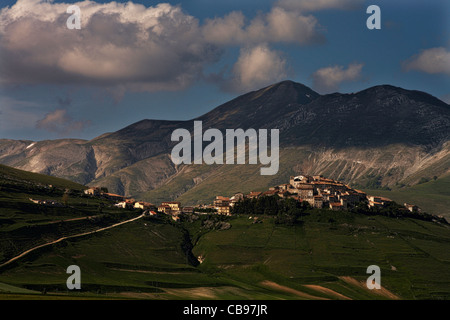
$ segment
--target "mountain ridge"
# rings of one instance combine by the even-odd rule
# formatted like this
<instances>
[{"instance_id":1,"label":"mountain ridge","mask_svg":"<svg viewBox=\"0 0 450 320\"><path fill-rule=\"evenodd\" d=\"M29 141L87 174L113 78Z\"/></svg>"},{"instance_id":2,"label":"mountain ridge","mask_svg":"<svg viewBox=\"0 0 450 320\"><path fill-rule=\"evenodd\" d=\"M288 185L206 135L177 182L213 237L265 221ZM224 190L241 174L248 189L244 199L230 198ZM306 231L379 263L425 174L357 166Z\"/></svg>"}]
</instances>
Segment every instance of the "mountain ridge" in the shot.
<instances>
[{"instance_id":1,"label":"mountain ridge","mask_svg":"<svg viewBox=\"0 0 450 320\"><path fill-rule=\"evenodd\" d=\"M179 127L193 131L193 121L202 121L203 130L210 128L224 129L275 128L280 130L280 163L283 167L279 175L268 179L261 178L259 174L247 178L253 183L247 187L258 186L264 187L289 175L303 171L316 174L324 173L328 176L349 182L359 184L373 176L377 177L380 186L393 186L400 183L414 184L424 177L428 178L444 176L450 172L450 149L446 143L450 140L450 105L424 92L387 85L378 85L353 93L334 93L321 95L304 85L291 81L284 81L239 96L198 117L187 121L144 119L116 131L103 134L90 140L66 139L38 141L0 139L0 163L25 170L53 175L89 185L102 185L108 187L111 191L129 196L147 195L149 201L156 191L168 182L177 184L172 192L161 193L161 197L173 199L208 182L216 176L225 172L238 176L230 183L239 185L239 172L215 166L207 166L197 169L174 165L170 160L170 152L175 143L171 141L171 133ZM225 187L218 184L210 192L221 193ZM254 166L248 169L253 172Z\"/></svg>"}]
</instances>

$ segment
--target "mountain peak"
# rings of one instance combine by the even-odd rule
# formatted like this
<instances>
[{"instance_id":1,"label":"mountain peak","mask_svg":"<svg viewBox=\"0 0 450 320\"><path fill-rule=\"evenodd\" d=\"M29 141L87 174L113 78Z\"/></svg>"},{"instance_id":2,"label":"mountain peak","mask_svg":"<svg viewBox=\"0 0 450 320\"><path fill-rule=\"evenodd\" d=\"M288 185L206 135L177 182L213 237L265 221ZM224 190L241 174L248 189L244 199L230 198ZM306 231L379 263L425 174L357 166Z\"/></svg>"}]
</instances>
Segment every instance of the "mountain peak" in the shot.
<instances>
[{"instance_id":1,"label":"mountain peak","mask_svg":"<svg viewBox=\"0 0 450 320\"><path fill-rule=\"evenodd\" d=\"M306 104L320 96L321 95L314 91L310 88L300 83L295 82L291 80L284 80L261 89L253 92L249 93L254 95L254 99L261 97L264 95L281 95L290 96L296 100L297 103Z\"/></svg>"},{"instance_id":2,"label":"mountain peak","mask_svg":"<svg viewBox=\"0 0 450 320\"><path fill-rule=\"evenodd\" d=\"M441 100L425 92L416 90L409 90L399 87L386 84L382 84L384 85L379 85L368 88L355 94L366 95L372 99L391 99L395 97L401 100L410 100L410 102L418 102L431 104L447 108L448 104Z\"/></svg>"},{"instance_id":3,"label":"mountain peak","mask_svg":"<svg viewBox=\"0 0 450 320\"><path fill-rule=\"evenodd\" d=\"M219 128L262 128L272 121L275 121L298 109L300 106L308 104L321 96L316 92L304 85L290 80L286 80L240 96L216 108L204 115L196 119L204 122L204 125Z\"/></svg>"}]
</instances>

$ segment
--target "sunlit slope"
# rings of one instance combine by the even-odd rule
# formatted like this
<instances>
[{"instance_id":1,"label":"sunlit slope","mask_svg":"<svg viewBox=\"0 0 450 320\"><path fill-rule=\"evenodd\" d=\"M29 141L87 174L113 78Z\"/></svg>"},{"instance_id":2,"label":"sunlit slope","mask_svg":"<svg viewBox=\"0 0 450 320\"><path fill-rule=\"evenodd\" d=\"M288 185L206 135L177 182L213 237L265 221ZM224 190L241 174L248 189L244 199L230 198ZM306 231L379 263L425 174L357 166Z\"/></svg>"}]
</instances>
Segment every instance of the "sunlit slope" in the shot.
<instances>
[{"instance_id":1,"label":"sunlit slope","mask_svg":"<svg viewBox=\"0 0 450 320\"><path fill-rule=\"evenodd\" d=\"M323 211L302 218L303 224L292 226L275 225L270 217L260 217L263 223L254 223L247 215L229 220L231 228L224 230L204 229L200 220L178 224L147 219L137 221L97 235L60 244L41 254L22 260L14 267L0 273L0 283L41 292L45 287L48 294L73 294L66 289L65 282L68 276L65 272L68 265L75 264L81 266L83 291L78 296L110 298L115 297L162 299L395 299L450 299L450 279L448 273L450 261L450 234L448 226L411 219L396 219L378 216L365 216ZM367 277L366 270L369 265L378 265L381 269L381 282L383 289L379 291L368 290L365 284ZM197 266L193 265L186 254L186 230L193 244L193 254L203 262Z\"/></svg>"}]
</instances>

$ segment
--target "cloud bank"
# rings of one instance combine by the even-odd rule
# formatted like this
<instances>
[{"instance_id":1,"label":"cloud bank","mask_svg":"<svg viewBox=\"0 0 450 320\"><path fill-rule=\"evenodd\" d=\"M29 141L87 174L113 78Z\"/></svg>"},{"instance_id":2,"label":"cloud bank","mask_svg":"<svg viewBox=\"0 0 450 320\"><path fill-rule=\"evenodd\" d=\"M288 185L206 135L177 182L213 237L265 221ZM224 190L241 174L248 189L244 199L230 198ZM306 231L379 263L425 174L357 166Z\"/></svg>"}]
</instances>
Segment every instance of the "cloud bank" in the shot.
<instances>
[{"instance_id":1,"label":"cloud bank","mask_svg":"<svg viewBox=\"0 0 450 320\"><path fill-rule=\"evenodd\" d=\"M312 74L313 84L313 88L321 93L328 93L332 92L337 91L342 83L347 82L358 80L361 76L363 64L359 63L354 63L349 65L346 70L343 66L338 65L329 67L322 68L318 70Z\"/></svg>"},{"instance_id":2,"label":"cloud bank","mask_svg":"<svg viewBox=\"0 0 450 320\"><path fill-rule=\"evenodd\" d=\"M66 109L58 109L46 114L44 117L36 122L36 128L56 133L60 135L66 135L76 131L80 131L92 123L89 121L76 121L70 116L68 114Z\"/></svg>"},{"instance_id":3,"label":"cloud bank","mask_svg":"<svg viewBox=\"0 0 450 320\"><path fill-rule=\"evenodd\" d=\"M266 43L289 43L301 45L316 43L320 43L324 41L324 37L320 32L321 27L315 17L311 15L305 15L296 11L289 11L281 7L274 6L266 15L261 14L247 23L246 18L241 12L232 12L222 18L207 19L202 29L203 35L207 42L220 45L252 45Z\"/></svg>"},{"instance_id":4,"label":"cloud bank","mask_svg":"<svg viewBox=\"0 0 450 320\"><path fill-rule=\"evenodd\" d=\"M66 21L69 16L66 12L68 5L34 0L19 0L14 6L2 10L0 16L0 58L1 62L0 71L2 84L44 83L57 84L80 84L106 86L123 86L127 89L139 91L176 90L186 87L201 72L203 64L216 60L219 53L218 49L198 38L199 28L197 19L183 13L180 7L162 4L150 8L130 2L123 4L114 2L102 4L88 1L76 3L81 9L82 30L69 30L66 26Z\"/></svg>"},{"instance_id":5,"label":"cloud bank","mask_svg":"<svg viewBox=\"0 0 450 320\"><path fill-rule=\"evenodd\" d=\"M363 4L364 0L278 0L277 5L287 10L297 10L303 12L309 12L321 10L332 9L338 9L345 10L354 9L359 7Z\"/></svg>"},{"instance_id":6,"label":"cloud bank","mask_svg":"<svg viewBox=\"0 0 450 320\"><path fill-rule=\"evenodd\" d=\"M241 50L239 58L233 68L233 76L229 85L233 91L240 91L244 92L260 88L278 81L283 80L287 77L287 73L286 60L282 57L281 53L274 50L270 50L267 45L261 45L250 48L245 48Z\"/></svg>"},{"instance_id":7,"label":"cloud bank","mask_svg":"<svg viewBox=\"0 0 450 320\"><path fill-rule=\"evenodd\" d=\"M403 63L404 70L409 71L413 70L423 72L430 74L438 74L440 73L450 75L450 51L443 47L437 47L435 48L427 49L416 55L415 55Z\"/></svg>"},{"instance_id":8,"label":"cloud bank","mask_svg":"<svg viewBox=\"0 0 450 320\"><path fill-rule=\"evenodd\" d=\"M0 13L0 85L35 84L62 84L106 87L116 92L139 91L182 90L203 76L205 67L219 61L227 46L252 47L252 51L244 48L232 72L243 86L260 83L264 75L270 79L284 74L285 61L275 56L268 46L275 43L287 43L301 45L325 41L316 17L275 5L269 12L259 14L250 21L240 12L233 12L225 16L207 20L201 26L198 19L184 12L181 7L165 3L150 7L131 2L123 3L101 3L86 1L74 3L81 9L81 30L69 30L65 24L70 15L66 11L69 4L40 0L19 0L13 6L2 9ZM265 61L270 55L276 59L260 72L242 66L242 61L249 55ZM274 76L269 72L274 71Z\"/></svg>"}]
</instances>

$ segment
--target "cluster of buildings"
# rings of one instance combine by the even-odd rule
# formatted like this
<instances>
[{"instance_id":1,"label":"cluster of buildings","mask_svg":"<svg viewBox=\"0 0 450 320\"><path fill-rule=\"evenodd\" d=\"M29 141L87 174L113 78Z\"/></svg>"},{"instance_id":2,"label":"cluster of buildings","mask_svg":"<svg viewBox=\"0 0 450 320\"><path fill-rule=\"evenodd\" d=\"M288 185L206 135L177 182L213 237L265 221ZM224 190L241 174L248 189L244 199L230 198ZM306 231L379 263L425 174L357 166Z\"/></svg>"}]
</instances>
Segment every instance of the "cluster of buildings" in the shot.
<instances>
[{"instance_id":1,"label":"cluster of buildings","mask_svg":"<svg viewBox=\"0 0 450 320\"><path fill-rule=\"evenodd\" d=\"M238 193L229 198L221 196L217 196L214 202L214 207L218 213L225 214L229 214L231 208L240 200L244 198L254 199L264 196L270 196L277 195L282 198L292 198L300 202L307 201L313 208L328 208L335 211L344 210L357 204L365 201L369 207L382 207L393 201L387 198L368 195L362 191L354 189L341 182L325 178L321 175L312 176L304 175L291 176L289 183L275 186L264 192L251 192L246 195ZM411 211L413 210L406 207Z\"/></svg>"},{"instance_id":2,"label":"cluster of buildings","mask_svg":"<svg viewBox=\"0 0 450 320\"><path fill-rule=\"evenodd\" d=\"M208 212L213 212L224 215L230 215L232 207L241 200L246 199L256 199L260 197L277 195L282 198L292 198L300 202L306 201L314 208L326 208L337 211L344 210L362 202L367 203L368 207L383 207L393 201L387 198L369 195L362 191L354 189L341 182L325 178L321 175L307 176L309 175L300 175L296 176L291 176L289 183L275 186L264 192L251 192L247 194L239 192L230 197L220 196L216 196L212 205L202 205L195 207L181 207L181 203L176 201L171 201L163 202L158 206L148 202L138 201L114 194L102 192L100 188L94 187L85 190L85 194L96 196L100 196L117 201L115 207L126 208L134 208L141 209L150 215L154 215L158 212L171 215L174 220L178 220L181 213ZM421 210L416 206L405 203L405 208L412 212L416 212Z\"/></svg>"},{"instance_id":3,"label":"cluster of buildings","mask_svg":"<svg viewBox=\"0 0 450 320\"><path fill-rule=\"evenodd\" d=\"M355 190L344 184L331 179L327 179L322 176L314 176L301 175L290 177L290 182L286 184L277 185L264 192L251 192L246 195L238 193L229 198L217 196L214 202L214 207L217 209L218 213L229 214L231 208L240 200L245 198L252 199L256 199L263 196L272 196L277 195L282 198L292 198L300 202L307 201L313 208L329 208L333 210L343 210L350 206L360 202L366 199L366 194L360 190ZM370 205L376 205L374 202ZM388 202L388 199L383 200Z\"/></svg>"},{"instance_id":4,"label":"cluster of buildings","mask_svg":"<svg viewBox=\"0 0 450 320\"><path fill-rule=\"evenodd\" d=\"M48 206L57 207L64 207L64 205L54 200L45 200L35 199L29 198L30 201L36 204Z\"/></svg>"},{"instance_id":5,"label":"cluster of buildings","mask_svg":"<svg viewBox=\"0 0 450 320\"><path fill-rule=\"evenodd\" d=\"M117 202L113 205L116 207L126 209L141 209L147 214L151 216L155 215L159 212L172 216L172 220L179 221L179 214L184 213L193 213L194 209L193 207L181 207L181 202L172 201L162 202L161 205L157 206L149 202L141 201L137 201L134 199L115 194L104 192L98 187L90 187L83 192L88 195L99 197L111 200Z\"/></svg>"}]
</instances>

